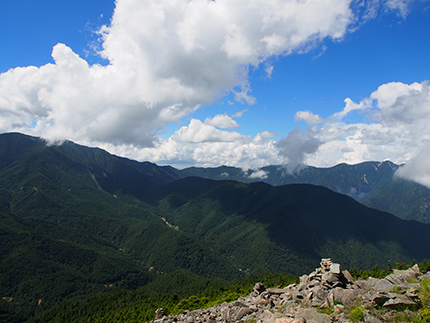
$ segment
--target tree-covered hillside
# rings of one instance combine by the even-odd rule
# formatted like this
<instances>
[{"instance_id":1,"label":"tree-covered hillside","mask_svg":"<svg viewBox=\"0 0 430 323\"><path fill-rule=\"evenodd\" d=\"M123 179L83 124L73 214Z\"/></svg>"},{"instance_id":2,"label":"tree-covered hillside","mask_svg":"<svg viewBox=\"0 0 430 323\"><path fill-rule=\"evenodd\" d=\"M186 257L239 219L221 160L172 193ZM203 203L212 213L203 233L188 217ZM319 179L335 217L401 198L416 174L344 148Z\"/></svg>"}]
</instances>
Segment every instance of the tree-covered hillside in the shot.
<instances>
[{"instance_id":1,"label":"tree-covered hillside","mask_svg":"<svg viewBox=\"0 0 430 323\"><path fill-rule=\"evenodd\" d=\"M383 266L388 262L422 260L430 254L430 226L412 221L403 221L389 214L367 208L351 198L323 187L308 184L275 186L263 183L242 183L234 181L217 181L194 177L181 178L181 173L173 168L117 157L97 148L90 148L67 142L60 145L48 145L43 140L19 134L2 134L0 138L0 288L1 292L0 315L11 321L39 315L58 305L74 309L84 299L104 299L102 293L111 292L119 298L124 288L126 297L147 297L137 292L175 293L180 297L192 294L190 287L177 288L182 278L188 282L190 277L201 282L224 282L266 272L286 272L301 274L316 268L321 258L332 257L346 266L371 269L375 264Z\"/></svg>"},{"instance_id":2,"label":"tree-covered hillside","mask_svg":"<svg viewBox=\"0 0 430 323\"><path fill-rule=\"evenodd\" d=\"M245 171L239 168L223 166L215 168L202 168L192 167L180 171L182 176L196 176L209 179L220 180L233 180L248 183L260 181L276 186L298 183L303 183L324 186L336 192L347 195L368 206L382 211L391 213L403 219L419 221L425 223L430 223L430 189L417 183L400 178L395 175L400 166L388 161L383 162L366 162L354 165L341 164L328 168L306 167L299 169L293 173L288 172L286 166L281 165L263 167L259 170L249 170Z\"/></svg>"},{"instance_id":3,"label":"tree-covered hillside","mask_svg":"<svg viewBox=\"0 0 430 323\"><path fill-rule=\"evenodd\" d=\"M158 208L164 212L168 221L194 237L204 240L207 245L231 259L235 265L247 272L256 272L266 269L277 271L287 270L297 274L311 269L318 264L319 259L329 256L334 257L347 266L363 268L377 264L384 265L389 261L410 261L414 259L421 260L427 257L430 240L429 232L430 226L413 221L404 221L392 215L368 208L349 197L329 190L321 186L294 184L276 187L263 183L244 184L232 181L217 181L207 180L196 177L191 177L176 181L163 187L157 202Z\"/></svg>"}]
</instances>

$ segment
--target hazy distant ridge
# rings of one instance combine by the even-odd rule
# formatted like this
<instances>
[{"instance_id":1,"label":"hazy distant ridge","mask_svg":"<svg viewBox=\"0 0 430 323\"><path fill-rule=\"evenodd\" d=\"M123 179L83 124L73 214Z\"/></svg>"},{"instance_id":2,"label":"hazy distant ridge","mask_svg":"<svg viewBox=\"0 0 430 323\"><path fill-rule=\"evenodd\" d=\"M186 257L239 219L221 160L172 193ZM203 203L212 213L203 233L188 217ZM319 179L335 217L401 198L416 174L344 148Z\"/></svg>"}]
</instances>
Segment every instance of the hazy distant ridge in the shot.
<instances>
[{"instance_id":1,"label":"hazy distant ridge","mask_svg":"<svg viewBox=\"0 0 430 323\"><path fill-rule=\"evenodd\" d=\"M347 195L368 206L376 209L394 214L403 219L411 219L426 223L430 223L430 190L422 185L411 181L396 177L395 172L400 166L389 161L381 162L371 161L354 165L342 164L327 168L320 168L308 166L293 174L288 173L286 167L281 165L264 167L258 170L252 170L244 171L240 168L223 166L215 168L202 168L192 167L180 171L182 176L196 176L204 178L219 180L233 180L248 183L260 181L276 186L297 183L304 183L324 186L336 192Z\"/></svg>"}]
</instances>

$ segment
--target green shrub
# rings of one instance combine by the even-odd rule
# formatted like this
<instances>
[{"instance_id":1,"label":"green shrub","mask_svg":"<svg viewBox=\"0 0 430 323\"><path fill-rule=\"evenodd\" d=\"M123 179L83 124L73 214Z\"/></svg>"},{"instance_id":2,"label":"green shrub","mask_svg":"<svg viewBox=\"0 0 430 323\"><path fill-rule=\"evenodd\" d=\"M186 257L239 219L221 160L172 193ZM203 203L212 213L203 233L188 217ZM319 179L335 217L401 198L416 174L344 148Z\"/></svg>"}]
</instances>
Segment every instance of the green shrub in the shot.
<instances>
[{"instance_id":1,"label":"green shrub","mask_svg":"<svg viewBox=\"0 0 430 323\"><path fill-rule=\"evenodd\" d=\"M430 322L430 309L428 308L421 308L419 311L419 313L421 316L423 320L423 322Z\"/></svg>"},{"instance_id":2,"label":"green shrub","mask_svg":"<svg viewBox=\"0 0 430 323\"><path fill-rule=\"evenodd\" d=\"M209 301L209 299L205 297L200 298L194 295L192 296L191 296L186 299L181 300L174 308L172 313L178 313L182 312L186 310L193 310L205 307L205 306Z\"/></svg>"},{"instance_id":3,"label":"green shrub","mask_svg":"<svg viewBox=\"0 0 430 323\"><path fill-rule=\"evenodd\" d=\"M399 286L397 285L393 287L390 289L390 292L398 294L401 294L402 292L402 288Z\"/></svg>"},{"instance_id":4,"label":"green shrub","mask_svg":"<svg viewBox=\"0 0 430 323\"><path fill-rule=\"evenodd\" d=\"M319 312L324 314L329 315L333 313L333 311L334 307L332 306L324 308L319 307L319 309L318 307Z\"/></svg>"},{"instance_id":5,"label":"green shrub","mask_svg":"<svg viewBox=\"0 0 430 323\"><path fill-rule=\"evenodd\" d=\"M430 279L425 279L421 282L419 290L419 299L420 297L422 307L419 311L419 312L422 317L426 322L430 322Z\"/></svg>"},{"instance_id":6,"label":"green shrub","mask_svg":"<svg viewBox=\"0 0 430 323\"><path fill-rule=\"evenodd\" d=\"M420 323L424 323L429 322L428 320L424 319L423 318L421 315L416 312L406 310L406 311L396 313L396 314L393 318L395 323L396 322L405 322Z\"/></svg>"},{"instance_id":7,"label":"green shrub","mask_svg":"<svg viewBox=\"0 0 430 323\"><path fill-rule=\"evenodd\" d=\"M350 320L353 322L364 321L364 316L363 311L364 313L365 309L361 307L357 307L352 310L351 309L350 316Z\"/></svg>"}]
</instances>

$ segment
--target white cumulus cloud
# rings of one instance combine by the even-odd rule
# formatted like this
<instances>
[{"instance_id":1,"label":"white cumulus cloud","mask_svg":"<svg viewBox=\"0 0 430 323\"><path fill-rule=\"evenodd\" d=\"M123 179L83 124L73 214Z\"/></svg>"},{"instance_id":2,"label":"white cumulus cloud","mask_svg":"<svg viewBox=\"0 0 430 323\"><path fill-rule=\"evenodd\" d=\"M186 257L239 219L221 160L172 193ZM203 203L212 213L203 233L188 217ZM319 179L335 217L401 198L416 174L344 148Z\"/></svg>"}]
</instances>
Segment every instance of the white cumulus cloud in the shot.
<instances>
[{"instance_id":1,"label":"white cumulus cloud","mask_svg":"<svg viewBox=\"0 0 430 323\"><path fill-rule=\"evenodd\" d=\"M417 181L430 187L430 165L427 161L430 149L430 134L428 126L430 122L430 90L428 82L406 84L399 82L393 82L382 85L366 98L357 103L349 99L345 100L345 108L326 119L320 124L306 129L301 135L311 136L320 142L318 149L313 153L304 155L305 163L318 166L328 166L342 162L353 164L370 160L380 161L388 159L398 164L407 163L398 172L399 176ZM342 121L343 117L356 110L366 111L367 120L362 123L349 123ZM302 144L306 147L306 143Z\"/></svg>"},{"instance_id":2,"label":"white cumulus cloud","mask_svg":"<svg viewBox=\"0 0 430 323\"><path fill-rule=\"evenodd\" d=\"M414 157L406 164L397 170L396 173L397 176L417 182L430 188L430 169L429 165L430 153L430 142L424 142L422 147Z\"/></svg>"},{"instance_id":3,"label":"white cumulus cloud","mask_svg":"<svg viewBox=\"0 0 430 323\"><path fill-rule=\"evenodd\" d=\"M248 177L252 179L264 179L268 178L268 172L265 171L261 169L260 169L252 172Z\"/></svg>"},{"instance_id":4,"label":"white cumulus cloud","mask_svg":"<svg viewBox=\"0 0 430 323\"><path fill-rule=\"evenodd\" d=\"M171 138L175 141L180 142L190 142L194 143L205 142L232 142L247 138L247 137L237 132L232 132L219 130L215 126L208 124L203 123L199 120L193 118L190 122L189 126L184 126L179 129Z\"/></svg>"},{"instance_id":5,"label":"white cumulus cloud","mask_svg":"<svg viewBox=\"0 0 430 323\"><path fill-rule=\"evenodd\" d=\"M128 145L113 146L112 144L103 144L102 148L111 151L115 150L120 155L125 155L137 160L148 160L160 164L167 164L179 168L183 168L191 166L208 167L213 167L221 165L234 166L240 165L243 169L253 169L265 166L269 164L282 164L286 161L279 153L274 138L275 134L265 131L258 134L254 137L243 135L237 132L217 129L215 126L205 124L199 120L193 118L187 126L183 126L168 139L160 139L155 142L154 147L142 148L138 148Z\"/></svg>"},{"instance_id":6,"label":"white cumulus cloud","mask_svg":"<svg viewBox=\"0 0 430 323\"><path fill-rule=\"evenodd\" d=\"M301 121L301 120L305 121L308 125L318 124L324 121L322 119L320 116L309 111L299 111L295 114L294 119L296 121Z\"/></svg>"},{"instance_id":7,"label":"white cumulus cloud","mask_svg":"<svg viewBox=\"0 0 430 323\"><path fill-rule=\"evenodd\" d=\"M58 43L51 52L55 63L37 67L26 67L12 69L0 75L0 131L20 131L54 140L68 139L80 142L103 143L120 146L126 144L143 147L152 145L164 125L174 122L199 108L200 104L209 104L229 92L234 93L236 100L251 104L255 102L248 79L248 67L258 68L270 57L305 51L317 41L328 37L334 39L343 37L354 16L347 0L316 0L301 2L289 0L256 1L242 0L233 1L221 0L214 1L194 0L117 0L111 24L100 29L101 45L99 54L109 62L107 66L90 65L65 44ZM231 120L228 128L236 126ZM219 124L215 117L211 122Z\"/></svg>"},{"instance_id":8,"label":"white cumulus cloud","mask_svg":"<svg viewBox=\"0 0 430 323\"><path fill-rule=\"evenodd\" d=\"M231 117L225 114L219 114L212 118L206 118L204 122L205 124L214 126L220 128L227 129L231 129L238 128L239 126L237 122Z\"/></svg>"},{"instance_id":9,"label":"white cumulus cloud","mask_svg":"<svg viewBox=\"0 0 430 323\"><path fill-rule=\"evenodd\" d=\"M17 131L44 137L53 141L68 139L84 144L101 146L114 153L132 158L168 164L209 166L230 165L253 168L290 161L291 165L298 165L305 161L332 162L334 157L324 148L337 147L336 160L358 161L362 158L385 152L399 153L394 143L400 143L407 151L406 156L414 156L410 143L426 139L424 129L427 121L428 86L424 84L408 85L397 83L383 85L365 101L355 103L350 100L343 111L328 120L308 111L296 113L296 119L306 121L311 127L306 132L294 131L277 144L271 131L263 131L252 138L235 131L226 131L220 129L238 129L238 124L233 118L240 117L247 109L232 116L218 114L203 121L193 119L167 139L161 139L160 134L165 126L180 119L228 94L233 94L236 100L252 105L259 99L252 96L252 85L249 81L249 71L263 68L269 78L273 71L272 61L281 56L308 51L324 39L341 40L365 14L369 17L382 6L406 14L410 1L310 0L306 1L286 0L215 0L116 0L116 6L110 24L99 29L101 44L98 53L109 63L105 66L89 64L65 44L59 43L52 50L53 63L37 67L33 66L14 68L0 75L0 132ZM350 125L342 123L342 117L357 109L370 109L375 124Z\"/></svg>"}]
</instances>

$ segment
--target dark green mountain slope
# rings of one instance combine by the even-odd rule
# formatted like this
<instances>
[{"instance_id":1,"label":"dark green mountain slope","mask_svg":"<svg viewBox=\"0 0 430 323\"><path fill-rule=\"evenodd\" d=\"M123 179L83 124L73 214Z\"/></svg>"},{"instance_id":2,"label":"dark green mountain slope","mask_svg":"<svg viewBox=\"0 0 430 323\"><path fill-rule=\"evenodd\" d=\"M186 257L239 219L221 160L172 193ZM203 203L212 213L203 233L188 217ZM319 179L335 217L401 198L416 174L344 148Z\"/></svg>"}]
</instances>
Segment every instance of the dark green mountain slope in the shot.
<instances>
[{"instance_id":1,"label":"dark green mountain slope","mask_svg":"<svg viewBox=\"0 0 430 323\"><path fill-rule=\"evenodd\" d=\"M391 213L403 219L416 220L425 223L430 223L430 190L417 183L396 177L395 172L400 166L388 161L383 162L366 162L354 165L340 164L333 167L325 168L307 167L302 169L297 173L289 174L284 166L271 166L263 167L264 176L256 176L256 171L250 170L245 172L238 168L225 166L214 168L188 168L180 171L182 176L196 176L209 179L220 180L234 180L248 183L260 181L276 186L297 183L304 183L324 186L336 192L347 195L368 206L383 211Z\"/></svg>"},{"instance_id":2,"label":"dark green mountain slope","mask_svg":"<svg viewBox=\"0 0 430 323\"><path fill-rule=\"evenodd\" d=\"M166 185L158 198L159 209L167 214L167 220L181 230L203 240L213 249L229 257L235 265L245 271L256 272L263 270L301 272L314 268L321 258L330 256L348 266L367 267L377 264L384 266L389 261L425 259L430 251L430 226L411 221L403 221L389 214L370 209L360 204L351 198L331 191L321 186L299 184L274 187L264 183L245 184L231 181L214 181L191 177Z\"/></svg>"},{"instance_id":3,"label":"dark green mountain slope","mask_svg":"<svg viewBox=\"0 0 430 323\"><path fill-rule=\"evenodd\" d=\"M0 169L5 167L16 160L21 158L36 151L44 149L46 145L45 141L39 138L20 134L18 133L10 133L6 134L0 134Z\"/></svg>"},{"instance_id":4,"label":"dark green mountain slope","mask_svg":"<svg viewBox=\"0 0 430 323\"><path fill-rule=\"evenodd\" d=\"M0 201L4 210L26 218L41 220L79 229L112 241L128 255L132 256L147 267L154 267L160 271L168 271L186 268L203 275L213 276L209 269L222 276L229 277L237 275L229 264L219 256L210 251L193 238L171 228L162 220L162 214L146 203L161 184L175 180L176 171L169 167L159 167L150 163L140 163L111 155L102 149L84 147L68 142L58 146L45 146L34 138L17 134L0 135L0 147L3 140L11 143L15 139L17 143L26 142L26 153L22 153L20 158L10 161L7 166L0 169ZM171 261L172 257L180 258L183 262ZM35 141L40 143L35 147L30 144Z\"/></svg>"},{"instance_id":5,"label":"dark green mountain slope","mask_svg":"<svg viewBox=\"0 0 430 323\"><path fill-rule=\"evenodd\" d=\"M152 190L152 186L168 183L180 178L176 170L170 167L160 167L147 161L142 163L112 155L101 149L84 147L67 141L59 146L48 146L40 139L20 134L0 134L0 172L7 176L3 182L5 183L12 182L18 178L30 180L34 176L39 176L37 184L41 181L46 180L66 189L73 189L68 186L77 179L91 186L107 192L111 194L122 193L140 198L144 198L146 194Z\"/></svg>"},{"instance_id":6,"label":"dark green mountain slope","mask_svg":"<svg viewBox=\"0 0 430 323\"><path fill-rule=\"evenodd\" d=\"M12 297L19 312L27 314L36 310L41 311L64 299L79 295L85 295L107 290L104 285L113 286L108 288L128 288L133 289L144 286L154 274L185 268L192 272L208 277L216 275L227 278L237 277L239 273L229 261L184 232L177 231L166 224L157 210L143 202L161 184L173 180L175 172L170 168L159 167L149 163L140 163L113 156L102 150L83 147L69 142L59 146L48 146L39 139L17 134L0 135L1 164L0 173L0 252L2 256L0 262L0 285L1 297ZM18 152L13 151L14 146L19 147ZM38 299L42 299L41 305L37 305Z\"/></svg>"},{"instance_id":7,"label":"dark green mountain slope","mask_svg":"<svg viewBox=\"0 0 430 323\"><path fill-rule=\"evenodd\" d=\"M0 212L0 290L3 297L13 299L12 303L14 308L26 316L31 315L35 310L37 314L63 300L75 296L82 296L104 291L112 287L134 288L136 284L143 285L152 280L150 273L135 264L120 251L115 245L108 241L84 232L35 220L27 220Z\"/></svg>"},{"instance_id":8,"label":"dark green mountain slope","mask_svg":"<svg viewBox=\"0 0 430 323\"><path fill-rule=\"evenodd\" d=\"M394 173L399 166L388 161L382 163L378 162L366 162L354 165L340 164L327 168L320 168L308 166L293 174L289 174L285 166L267 166L260 169L266 174L258 176L255 170L244 171L239 168L223 166L215 168L198 168L192 167L180 171L183 176L196 176L204 178L219 180L233 180L251 183L251 182L260 181L276 186L297 183L304 183L324 186L339 193L345 194L357 199L369 193L378 191L382 186L386 185L386 181L391 181Z\"/></svg>"},{"instance_id":9,"label":"dark green mountain slope","mask_svg":"<svg viewBox=\"0 0 430 323\"><path fill-rule=\"evenodd\" d=\"M25 308L28 313L38 312L68 298L119 288L138 289L156 277L178 270L185 270L204 277L220 277L230 279L241 275L269 271L292 272L302 274L315 268L322 257L331 257L345 266L370 267L376 265L385 266L388 262L421 260L429 256L430 226L411 221L403 221L390 215L367 208L348 197L319 186L307 185L288 185L274 187L264 183L247 184L231 181L215 181L192 177L179 179L182 175L172 168L137 162L114 156L100 149L84 147L68 142L58 146L47 146L42 140L18 134L0 134L0 254L0 289L5 297L22 301L8 305Z\"/></svg>"},{"instance_id":10,"label":"dark green mountain slope","mask_svg":"<svg viewBox=\"0 0 430 323\"><path fill-rule=\"evenodd\" d=\"M239 276L239 272L231 263L227 258L212 250L201 240L186 233L175 229L166 225L161 225L157 223L142 222L136 225L131 226L124 241L123 247L124 253L136 260L148 266L152 270L163 273L170 272L181 269L185 269L202 276L213 278L220 277L231 279Z\"/></svg>"},{"instance_id":11,"label":"dark green mountain slope","mask_svg":"<svg viewBox=\"0 0 430 323\"><path fill-rule=\"evenodd\" d=\"M399 214L399 217L406 219L411 219L425 223L430 223L430 190L426 187L418 184L412 181L406 181L398 179L393 181L391 185L384 189L379 191L376 195L368 199L366 199L364 203L370 207L385 211L394 214Z\"/></svg>"},{"instance_id":12,"label":"dark green mountain slope","mask_svg":"<svg viewBox=\"0 0 430 323\"><path fill-rule=\"evenodd\" d=\"M118 289L133 289L141 288L158 276L180 269L185 269L206 277L222 277L229 278L238 277L238 272L226 259L211 251L192 237L161 224L144 222L128 227L123 239L123 247L119 249L117 244L84 231L42 221L17 217L0 212L0 290L4 298L13 300L11 305L14 310L27 317L40 313L58 303L73 297L80 297Z\"/></svg>"},{"instance_id":13,"label":"dark green mountain slope","mask_svg":"<svg viewBox=\"0 0 430 323\"><path fill-rule=\"evenodd\" d=\"M0 164L4 165L0 170L0 205L6 210L16 214L87 229L103 231L103 226L92 226L92 222L96 222L102 219L108 219L118 224L118 219L129 224L137 220L142 220L163 223L158 216L154 215L142 201L152 192L155 186L174 180L177 176L171 167L159 167L150 163L140 163L111 155L101 149L84 147L68 142L58 146L48 146L38 139L18 134L2 134L0 138L0 151L11 151L0 156ZM25 147L18 149L20 153L14 153L10 146L13 141L17 147Z\"/></svg>"}]
</instances>

